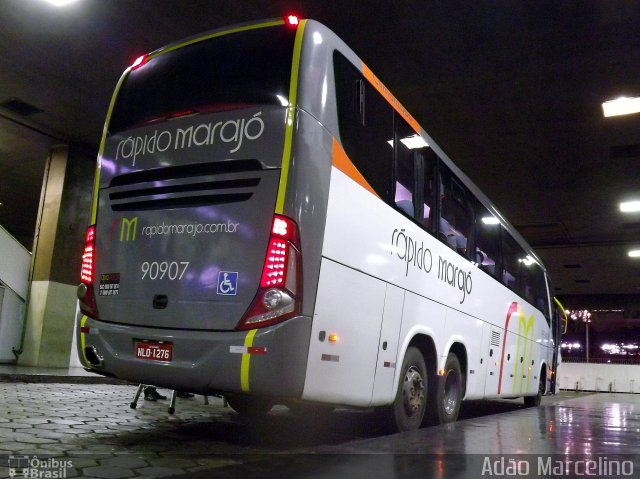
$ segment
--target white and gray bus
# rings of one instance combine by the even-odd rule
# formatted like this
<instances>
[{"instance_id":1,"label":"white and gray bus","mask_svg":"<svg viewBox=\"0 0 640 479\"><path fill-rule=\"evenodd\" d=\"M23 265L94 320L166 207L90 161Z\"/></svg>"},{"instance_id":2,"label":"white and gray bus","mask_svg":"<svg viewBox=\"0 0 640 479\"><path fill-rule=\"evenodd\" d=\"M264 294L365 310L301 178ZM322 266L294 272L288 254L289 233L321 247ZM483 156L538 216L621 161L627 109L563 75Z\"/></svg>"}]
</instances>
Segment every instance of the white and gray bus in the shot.
<instances>
[{"instance_id":1,"label":"white and gray bus","mask_svg":"<svg viewBox=\"0 0 640 479\"><path fill-rule=\"evenodd\" d=\"M447 422L456 420L462 400L522 396L526 404L538 405L542 395L551 392L559 332L544 266L525 241L347 45L318 21L288 19L229 27L172 44L141 57L122 74L109 107L97 164L93 202L78 292L81 309L77 338L82 364L95 373L196 393L223 395L240 414L264 414L275 404L380 407L398 430L416 429L425 421Z\"/></svg>"}]
</instances>

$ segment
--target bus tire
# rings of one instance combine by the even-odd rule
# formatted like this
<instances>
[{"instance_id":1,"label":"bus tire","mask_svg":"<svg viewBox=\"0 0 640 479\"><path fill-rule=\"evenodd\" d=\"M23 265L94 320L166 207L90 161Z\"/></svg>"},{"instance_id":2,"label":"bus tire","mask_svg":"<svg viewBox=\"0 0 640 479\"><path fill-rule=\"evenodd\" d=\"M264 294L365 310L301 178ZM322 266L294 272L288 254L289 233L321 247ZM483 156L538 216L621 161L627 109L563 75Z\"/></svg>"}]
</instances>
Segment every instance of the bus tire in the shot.
<instances>
[{"instance_id":1,"label":"bus tire","mask_svg":"<svg viewBox=\"0 0 640 479\"><path fill-rule=\"evenodd\" d=\"M242 416L249 417L260 417L265 415L270 411L274 404L268 399L259 397L244 395L230 395L225 397L229 406L235 411Z\"/></svg>"},{"instance_id":2,"label":"bus tire","mask_svg":"<svg viewBox=\"0 0 640 479\"><path fill-rule=\"evenodd\" d=\"M406 352L402 365L401 373L395 400L389 411L392 416L396 430L401 431L406 431L415 430L420 427L425 414L428 383L427 371L424 358L420 350L415 347L409 347Z\"/></svg>"},{"instance_id":3,"label":"bus tire","mask_svg":"<svg viewBox=\"0 0 640 479\"><path fill-rule=\"evenodd\" d=\"M464 386L464 382L459 361L455 353L449 353L445 364L444 375L436 377L436 391L430 401L430 416L440 424L455 422L458 417L460 409Z\"/></svg>"},{"instance_id":4,"label":"bus tire","mask_svg":"<svg viewBox=\"0 0 640 479\"><path fill-rule=\"evenodd\" d=\"M541 375L539 383L538 392L536 396L524 396L524 404L527 408L540 406L542 397L544 391L545 383L544 385L545 378Z\"/></svg>"}]
</instances>

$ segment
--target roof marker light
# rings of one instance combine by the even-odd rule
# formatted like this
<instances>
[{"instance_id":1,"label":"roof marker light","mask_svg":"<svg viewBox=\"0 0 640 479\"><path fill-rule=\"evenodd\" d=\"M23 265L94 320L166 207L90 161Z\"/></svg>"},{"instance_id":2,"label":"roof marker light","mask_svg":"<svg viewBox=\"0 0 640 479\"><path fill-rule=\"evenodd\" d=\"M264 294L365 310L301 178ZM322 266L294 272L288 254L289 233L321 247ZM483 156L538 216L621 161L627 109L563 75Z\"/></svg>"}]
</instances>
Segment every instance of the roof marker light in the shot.
<instances>
[{"instance_id":1,"label":"roof marker light","mask_svg":"<svg viewBox=\"0 0 640 479\"><path fill-rule=\"evenodd\" d=\"M136 59L131 66L132 71L133 70L139 68L144 65L147 61L148 56L146 55L142 55L137 58Z\"/></svg>"},{"instance_id":2,"label":"roof marker light","mask_svg":"<svg viewBox=\"0 0 640 479\"><path fill-rule=\"evenodd\" d=\"M290 26L295 26L299 25L299 17L295 15L287 15L286 18L286 23Z\"/></svg>"}]
</instances>

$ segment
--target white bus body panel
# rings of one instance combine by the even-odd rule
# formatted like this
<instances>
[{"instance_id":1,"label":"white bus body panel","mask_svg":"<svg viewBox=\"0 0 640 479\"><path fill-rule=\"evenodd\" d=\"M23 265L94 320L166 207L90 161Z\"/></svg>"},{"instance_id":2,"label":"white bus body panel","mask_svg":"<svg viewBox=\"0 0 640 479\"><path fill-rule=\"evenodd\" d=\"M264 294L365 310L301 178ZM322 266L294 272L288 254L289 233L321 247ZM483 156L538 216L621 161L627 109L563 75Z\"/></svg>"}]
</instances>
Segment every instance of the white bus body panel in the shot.
<instances>
[{"instance_id":1,"label":"white bus body panel","mask_svg":"<svg viewBox=\"0 0 640 479\"><path fill-rule=\"evenodd\" d=\"M399 378L398 371L409 343L419 333L432 338L438 360L437 369L443 369L448 352L454 343L463 344L467 355L467 368L463 373L467 378L466 399L489 397L535 394L542 362L550 363L551 350L544 316L511 291L466 259L387 205L337 168L332 168L321 268L303 399L363 406L390 403L393 399ZM340 335L339 344L330 345L317 339L320 331ZM406 261L411 247L415 256L421 249L422 261ZM322 361L322 354L341 356L338 362ZM510 331L504 343L505 326ZM390 383L392 363L394 380ZM450 281L454 270L456 277L454 281Z\"/></svg>"},{"instance_id":2,"label":"white bus body panel","mask_svg":"<svg viewBox=\"0 0 640 479\"><path fill-rule=\"evenodd\" d=\"M369 406L372 395L380 330L384 308L386 285L381 281L329 260L322 260L315 312L313 320L306 379L302 398L308 400L331 402L356 406ZM338 335L337 341L330 342L329 335Z\"/></svg>"}]
</instances>

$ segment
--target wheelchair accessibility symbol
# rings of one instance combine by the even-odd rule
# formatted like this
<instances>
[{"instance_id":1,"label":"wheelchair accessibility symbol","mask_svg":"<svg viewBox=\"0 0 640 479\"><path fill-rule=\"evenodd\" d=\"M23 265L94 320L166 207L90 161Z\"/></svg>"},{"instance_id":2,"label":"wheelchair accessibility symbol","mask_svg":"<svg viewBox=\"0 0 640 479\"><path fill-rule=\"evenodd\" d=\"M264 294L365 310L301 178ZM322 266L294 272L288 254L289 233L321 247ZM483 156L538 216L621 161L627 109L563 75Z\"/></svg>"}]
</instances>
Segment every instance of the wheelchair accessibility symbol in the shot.
<instances>
[{"instance_id":1,"label":"wheelchair accessibility symbol","mask_svg":"<svg viewBox=\"0 0 640 479\"><path fill-rule=\"evenodd\" d=\"M217 295L237 295L237 288L238 272L234 272L220 271L218 276Z\"/></svg>"}]
</instances>

